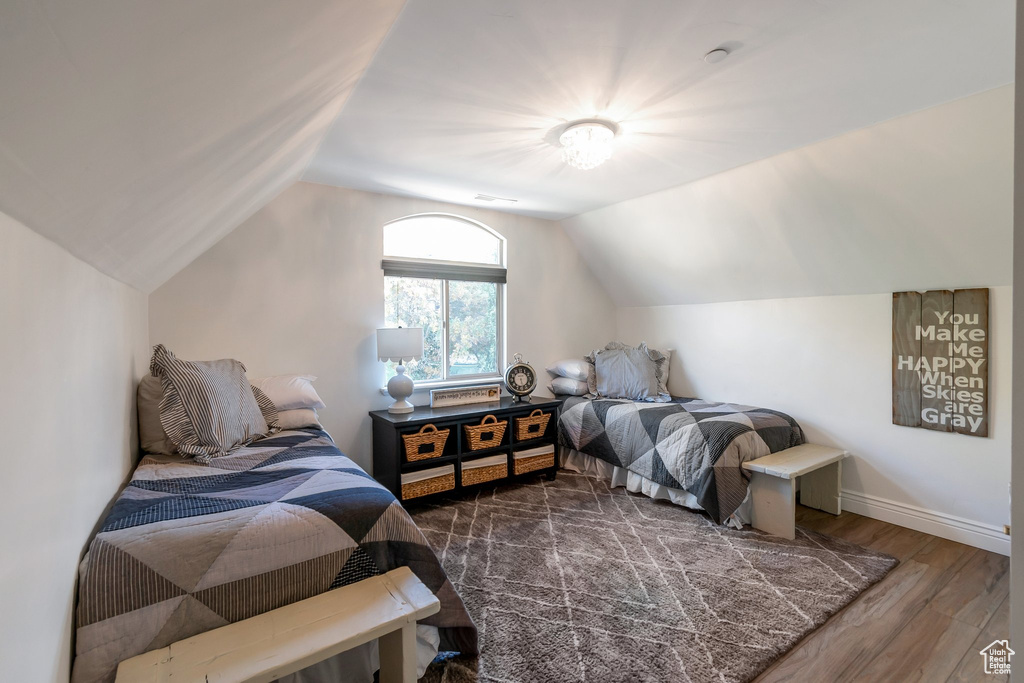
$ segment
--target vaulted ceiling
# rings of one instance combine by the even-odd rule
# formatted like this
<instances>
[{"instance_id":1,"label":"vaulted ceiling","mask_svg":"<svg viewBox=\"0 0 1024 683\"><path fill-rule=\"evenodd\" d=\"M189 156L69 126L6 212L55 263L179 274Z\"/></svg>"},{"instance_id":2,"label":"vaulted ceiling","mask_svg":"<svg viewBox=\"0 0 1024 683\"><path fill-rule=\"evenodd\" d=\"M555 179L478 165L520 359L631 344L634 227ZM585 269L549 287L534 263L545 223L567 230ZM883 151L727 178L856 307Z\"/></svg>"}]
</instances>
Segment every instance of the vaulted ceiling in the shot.
<instances>
[{"instance_id":1,"label":"vaulted ceiling","mask_svg":"<svg viewBox=\"0 0 1024 683\"><path fill-rule=\"evenodd\" d=\"M514 206L496 202L494 208L559 219L697 179L875 123L1013 81L1014 0L564 0L557 2L502 0L410 0L303 177L315 182L471 204L476 193L519 200ZM612 160L593 171L580 171L562 164L557 138L567 121L592 117L609 119L621 125ZM702 59L708 51L723 46L732 52L724 61L710 65Z\"/></svg>"},{"instance_id":2,"label":"vaulted ceiling","mask_svg":"<svg viewBox=\"0 0 1024 683\"><path fill-rule=\"evenodd\" d=\"M248 0L6 0L0 4L0 209L112 276L145 291L155 289L300 176L401 9L402 0L368 2Z\"/></svg>"},{"instance_id":3,"label":"vaulted ceiling","mask_svg":"<svg viewBox=\"0 0 1024 683\"><path fill-rule=\"evenodd\" d=\"M5 0L0 9L0 209L106 273L150 292L297 179L469 204L477 193L517 199L517 204L491 207L557 219L708 176L867 125L1013 81L1013 0L728 0L644 0L407 0L309 0L300 4L261 0L89 0ZM556 138L566 121L603 116L621 123L614 159L594 171L580 172L561 163ZM701 60L706 51L723 46L732 54L713 66Z\"/></svg>"}]
</instances>

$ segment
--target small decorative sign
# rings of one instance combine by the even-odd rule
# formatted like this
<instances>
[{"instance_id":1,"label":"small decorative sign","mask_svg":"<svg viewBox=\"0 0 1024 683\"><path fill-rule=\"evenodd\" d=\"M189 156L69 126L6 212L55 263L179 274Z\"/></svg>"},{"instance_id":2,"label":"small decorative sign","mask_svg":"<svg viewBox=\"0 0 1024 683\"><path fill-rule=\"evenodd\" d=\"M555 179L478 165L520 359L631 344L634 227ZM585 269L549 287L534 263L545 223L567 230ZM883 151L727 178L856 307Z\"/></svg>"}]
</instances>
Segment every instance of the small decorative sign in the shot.
<instances>
[{"instance_id":1,"label":"small decorative sign","mask_svg":"<svg viewBox=\"0 0 1024 683\"><path fill-rule=\"evenodd\" d=\"M898 292L893 294L893 338L892 357L893 391L892 418L894 424L984 437L988 435L988 343L989 289L975 289Z\"/></svg>"},{"instance_id":2,"label":"small decorative sign","mask_svg":"<svg viewBox=\"0 0 1024 683\"><path fill-rule=\"evenodd\" d=\"M430 404L432 408L478 403L495 402L500 400L501 386L497 384L455 388L435 389L430 392L431 400Z\"/></svg>"}]
</instances>

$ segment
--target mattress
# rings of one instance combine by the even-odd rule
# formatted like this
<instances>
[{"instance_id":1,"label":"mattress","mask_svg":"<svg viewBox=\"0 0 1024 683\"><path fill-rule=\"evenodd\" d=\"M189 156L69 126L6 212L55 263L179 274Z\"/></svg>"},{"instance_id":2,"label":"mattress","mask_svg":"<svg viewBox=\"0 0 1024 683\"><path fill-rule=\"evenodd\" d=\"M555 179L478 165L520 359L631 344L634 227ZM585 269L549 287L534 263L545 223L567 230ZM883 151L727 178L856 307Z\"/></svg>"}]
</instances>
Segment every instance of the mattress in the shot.
<instances>
[{"instance_id":1,"label":"mattress","mask_svg":"<svg viewBox=\"0 0 1024 683\"><path fill-rule=\"evenodd\" d=\"M403 566L409 567L441 601L441 611L421 623L437 629L440 648L472 654L478 650L476 628L422 533L394 496L336 448L326 431L312 429L281 432L204 464L185 457L146 455L102 524L80 567L73 683L112 681L119 661L179 640ZM421 629L420 636L429 641L431 632Z\"/></svg>"},{"instance_id":2,"label":"mattress","mask_svg":"<svg viewBox=\"0 0 1024 683\"><path fill-rule=\"evenodd\" d=\"M733 403L712 402L688 398L674 398L668 403L637 402L620 399L592 399L572 396L564 402L559 418L559 441L561 445L640 476L643 480L692 495L697 505L719 523L725 523L740 507L747 496L749 476L742 468L742 463L805 443L802 427L791 417L778 411Z\"/></svg>"}]
</instances>

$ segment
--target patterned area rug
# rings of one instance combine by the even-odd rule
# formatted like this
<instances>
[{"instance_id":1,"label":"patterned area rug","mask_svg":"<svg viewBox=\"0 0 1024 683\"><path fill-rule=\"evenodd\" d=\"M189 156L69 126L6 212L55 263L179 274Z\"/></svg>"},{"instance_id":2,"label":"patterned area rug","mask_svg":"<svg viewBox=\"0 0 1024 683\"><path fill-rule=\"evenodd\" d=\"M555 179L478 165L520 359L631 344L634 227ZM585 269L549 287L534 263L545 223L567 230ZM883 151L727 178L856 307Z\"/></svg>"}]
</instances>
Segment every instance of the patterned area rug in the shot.
<instances>
[{"instance_id":1,"label":"patterned area rug","mask_svg":"<svg viewBox=\"0 0 1024 683\"><path fill-rule=\"evenodd\" d=\"M793 542L749 529L735 531L715 524L705 515L608 486L602 480L562 471L555 480L500 487L411 510L479 627L481 652L479 663L457 658L431 668L426 681L552 682L740 682L750 680L898 564L894 558L800 528Z\"/></svg>"}]
</instances>

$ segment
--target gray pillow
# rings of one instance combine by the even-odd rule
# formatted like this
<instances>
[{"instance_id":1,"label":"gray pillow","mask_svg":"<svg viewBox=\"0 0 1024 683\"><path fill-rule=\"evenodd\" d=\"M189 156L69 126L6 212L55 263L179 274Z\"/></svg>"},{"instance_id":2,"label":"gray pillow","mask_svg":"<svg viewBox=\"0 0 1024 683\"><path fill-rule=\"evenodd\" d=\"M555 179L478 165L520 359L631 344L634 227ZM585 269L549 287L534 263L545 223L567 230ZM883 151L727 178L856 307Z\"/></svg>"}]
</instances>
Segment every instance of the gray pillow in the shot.
<instances>
[{"instance_id":1,"label":"gray pillow","mask_svg":"<svg viewBox=\"0 0 1024 683\"><path fill-rule=\"evenodd\" d=\"M150 374L141 379L137 392L137 411L138 415L140 444L143 451L149 453L171 455L176 452L175 445L167 436L160 421L160 402L163 396L163 387L160 379Z\"/></svg>"},{"instance_id":2,"label":"gray pillow","mask_svg":"<svg viewBox=\"0 0 1024 683\"><path fill-rule=\"evenodd\" d=\"M622 398L636 401L665 402L672 400L670 396L662 390L662 380L667 359L663 353L648 348L645 342L634 348L618 342L611 342L603 349L592 352L585 360L594 364L594 372L588 380L591 395L606 398Z\"/></svg>"},{"instance_id":3,"label":"gray pillow","mask_svg":"<svg viewBox=\"0 0 1024 683\"><path fill-rule=\"evenodd\" d=\"M160 421L168 437L175 445L178 452L194 456L201 461L224 454L269 433L270 427L264 417L254 392L245 375L245 367L239 361L230 359L202 362L189 362L177 358L161 344L155 346L150 371L162 381L163 397L160 404Z\"/></svg>"}]
</instances>

